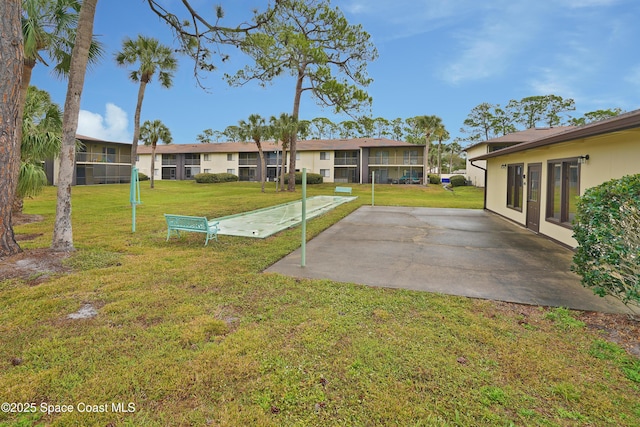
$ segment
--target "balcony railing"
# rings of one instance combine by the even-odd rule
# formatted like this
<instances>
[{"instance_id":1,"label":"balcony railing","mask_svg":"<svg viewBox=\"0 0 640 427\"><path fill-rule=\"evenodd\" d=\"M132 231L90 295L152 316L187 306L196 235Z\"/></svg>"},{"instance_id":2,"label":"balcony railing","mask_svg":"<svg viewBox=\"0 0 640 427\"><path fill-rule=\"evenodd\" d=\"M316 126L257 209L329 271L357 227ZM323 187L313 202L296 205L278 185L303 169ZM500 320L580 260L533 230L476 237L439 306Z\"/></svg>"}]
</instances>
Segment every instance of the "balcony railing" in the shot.
<instances>
[{"instance_id":1,"label":"balcony railing","mask_svg":"<svg viewBox=\"0 0 640 427\"><path fill-rule=\"evenodd\" d=\"M112 154L80 152L76 154L76 162L87 163L131 163L131 155Z\"/></svg>"},{"instance_id":2,"label":"balcony railing","mask_svg":"<svg viewBox=\"0 0 640 427\"><path fill-rule=\"evenodd\" d=\"M340 158L336 157L334 160L334 165L337 166L346 166L344 165L353 166L358 165L358 158L356 157L349 157L345 158L345 157Z\"/></svg>"},{"instance_id":3,"label":"balcony railing","mask_svg":"<svg viewBox=\"0 0 640 427\"><path fill-rule=\"evenodd\" d=\"M412 156L408 157L402 156L390 156L386 157L374 156L368 158L369 165L417 165L415 166L423 165L423 156Z\"/></svg>"},{"instance_id":4,"label":"balcony railing","mask_svg":"<svg viewBox=\"0 0 640 427\"><path fill-rule=\"evenodd\" d=\"M269 158L265 159L266 166L281 166L282 162L282 159L280 158L276 160L275 158ZM286 158L285 160L285 164L289 163L288 162Z\"/></svg>"},{"instance_id":5,"label":"balcony railing","mask_svg":"<svg viewBox=\"0 0 640 427\"><path fill-rule=\"evenodd\" d=\"M256 158L242 158L238 160L238 164L241 166L257 166L258 162L258 159Z\"/></svg>"},{"instance_id":6,"label":"balcony railing","mask_svg":"<svg viewBox=\"0 0 640 427\"><path fill-rule=\"evenodd\" d=\"M170 159L164 158L162 160L162 165L165 166L176 166L177 164L177 159L173 158L168 158Z\"/></svg>"},{"instance_id":7,"label":"balcony railing","mask_svg":"<svg viewBox=\"0 0 640 427\"><path fill-rule=\"evenodd\" d=\"M199 165L201 164L200 158L194 159L188 159L188 158L184 160L184 163L186 166Z\"/></svg>"}]
</instances>

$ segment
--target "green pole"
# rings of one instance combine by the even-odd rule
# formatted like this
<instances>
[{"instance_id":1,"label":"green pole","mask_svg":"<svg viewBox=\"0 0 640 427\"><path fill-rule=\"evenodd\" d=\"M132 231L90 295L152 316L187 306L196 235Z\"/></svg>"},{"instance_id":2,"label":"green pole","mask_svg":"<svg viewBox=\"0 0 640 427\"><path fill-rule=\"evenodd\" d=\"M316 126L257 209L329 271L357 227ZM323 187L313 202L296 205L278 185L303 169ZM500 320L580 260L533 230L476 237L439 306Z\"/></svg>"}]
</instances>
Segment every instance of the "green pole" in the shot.
<instances>
[{"instance_id":1,"label":"green pole","mask_svg":"<svg viewBox=\"0 0 640 427\"><path fill-rule=\"evenodd\" d=\"M371 206L374 206L374 200L375 182L375 171L372 171L372 188L371 192L372 196Z\"/></svg>"},{"instance_id":2,"label":"green pole","mask_svg":"<svg viewBox=\"0 0 640 427\"><path fill-rule=\"evenodd\" d=\"M136 232L136 210L137 204L141 204L140 197L140 192L139 181L138 168L134 166L131 172L130 197L130 201L132 208L132 232Z\"/></svg>"},{"instance_id":3,"label":"green pole","mask_svg":"<svg viewBox=\"0 0 640 427\"><path fill-rule=\"evenodd\" d=\"M301 267L306 267L306 168L303 168L302 173L302 219L301 255Z\"/></svg>"}]
</instances>

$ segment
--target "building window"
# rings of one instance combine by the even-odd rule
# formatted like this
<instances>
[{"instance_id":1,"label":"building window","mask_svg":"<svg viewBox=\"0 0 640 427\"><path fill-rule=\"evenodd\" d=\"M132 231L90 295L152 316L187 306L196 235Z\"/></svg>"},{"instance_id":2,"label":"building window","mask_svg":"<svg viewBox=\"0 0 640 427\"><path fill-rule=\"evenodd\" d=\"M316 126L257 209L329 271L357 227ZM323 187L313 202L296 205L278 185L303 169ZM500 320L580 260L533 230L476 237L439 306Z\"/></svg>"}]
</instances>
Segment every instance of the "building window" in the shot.
<instances>
[{"instance_id":1,"label":"building window","mask_svg":"<svg viewBox=\"0 0 640 427\"><path fill-rule=\"evenodd\" d=\"M204 161L210 161L210 154L204 154Z\"/></svg>"},{"instance_id":2,"label":"building window","mask_svg":"<svg viewBox=\"0 0 640 427\"><path fill-rule=\"evenodd\" d=\"M387 151L379 151L374 154L374 159L372 163L377 164L389 164L389 152Z\"/></svg>"},{"instance_id":3,"label":"building window","mask_svg":"<svg viewBox=\"0 0 640 427\"><path fill-rule=\"evenodd\" d=\"M109 163L115 163L116 161L116 149L112 147L103 147L103 161L105 161Z\"/></svg>"},{"instance_id":4,"label":"building window","mask_svg":"<svg viewBox=\"0 0 640 427\"><path fill-rule=\"evenodd\" d=\"M243 166L247 166L248 165L253 166L258 164L258 153L238 153L238 159L239 165Z\"/></svg>"},{"instance_id":5,"label":"building window","mask_svg":"<svg viewBox=\"0 0 640 427\"><path fill-rule=\"evenodd\" d=\"M227 169L227 173L235 175L235 169Z\"/></svg>"},{"instance_id":6,"label":"building window","mask_svg":"<svg viewBox=\"0 0 640 427\"><path fill-rule=\"evenodd\" d=\"M330 169L320 169L320 175L323 177L330 177Z\"/></svg>"},{"instance_id":7,"label":"building window","mask_svg":"<svg viewBox=\"0 0 640 427\"><path fill-rule=\"evenodd\" d=\"M204 171L204 173L211 173L211 169L205 168Z\"/></svg>"},{"instance_id":8,"label":"building window","mask_svg":"<svg viewBox=\"0 0 640 427\"><path fill-rule=\"evenodd\" d=\"M177 165L177 158L175 154L162 154L162 165L165 166L173 166Z\"/></svg>"},{"instance_id":9,"label":"building window","mask_svg":"<svg viewBox=\"0 0 640 427\"><path fill-rule=\"evenodd\" d=\"M233 154L229 153L231 154L227 154L227 161L233 161Z\"/></svg>"},{"instance_id":10,"label":"building window","mask_svg":"<svg viewBox=\"0 0 640 427\"><path fill-rule=\"evenodd\" d=\"M418 163L418 151L416 150L405 150L403 156L403 164L406 165L417 165Z\"/></svg>"},{"instance_id":11,"label":"building window","mask_svg":"<svg viewBox=\"0 0 640 427\"><path fill-rule=\"evenodd\" d=\"M185 177L186 179L190 179L194 178L194 176L200 173L200 168L195 166L186 166L185 169Z\"/></svg>"},{"instance_id":12,"label":"building window","mask_svg":"<svg viewBox=\"0 0 640 427\"><path fill-rule=\"evenodd\" d=\"M523 176L524 164L512 164L508 165L507 182L507 207L520 211L522 211L523 187Z\"/></svg>"},{"instance_id":13,"label":"building window","mask_svg":"<svg viewBox=\"0 0 640 427\"><path fill-rule=\"evenodd\" d=\"M330 152L320 152L320 160L330 160Z\"/></svg>"},{"instance_id":14,"label":"building window","mask_svg":"<svg viewBox=\"0 0 640 427\"><path fill-rule=\"evenodd\" d=\"M200 165L201 157L200 159L200 154L185 154L184 159L184 164L187 165Z\"/></svg>"},{"instance_id":15,"label":"building window","mask_svg":"<svg viewBox=\"0 0 640 427\"><path fill-rule=\"evenodd\" d=\"M580 193L579 189L580 173L578 159L562 159L548 162L548 178L547 207L546 218L548 221L555 222L570 227L576 213L576 204Z\"/></svg>"}]
</instances>

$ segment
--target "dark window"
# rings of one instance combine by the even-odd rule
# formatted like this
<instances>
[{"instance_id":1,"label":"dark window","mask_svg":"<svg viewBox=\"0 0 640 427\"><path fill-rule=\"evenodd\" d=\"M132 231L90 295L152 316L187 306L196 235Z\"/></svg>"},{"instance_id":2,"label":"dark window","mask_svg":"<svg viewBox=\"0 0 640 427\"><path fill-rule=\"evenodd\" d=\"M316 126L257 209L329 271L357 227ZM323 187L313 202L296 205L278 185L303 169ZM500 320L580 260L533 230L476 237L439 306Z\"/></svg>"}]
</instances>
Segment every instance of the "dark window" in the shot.
<instances>
[{"instance_id":1,"label":"dark window","mask_svg":"<svg viewBox=\"0 0 640 427\"><path fill-rule=\"evenodd\" d=\"M579 190L580 172L578 159L566 159L562 160L556 160L548 162L548 187L546 219L570 227L576 213L576 204L580 194Z\"/></svg>"},{"instance_id":2,"label":"dark window","mask_svg":"<svg viewBox=\"0 0 640 427\"><path fill-rule=\"evenodd\" d=\"M162 157L162 165L176 165L177 163L177 158L175 154L163 154Z\"/></svg>"},{"instance_id":3,"label":"dark window","mask_svg":"<svg viewBox=\"0 0 640 427\"><path fill-rule=\"evenodd\" d=\"M524 164L513 164L507 166L508 170L507 177L507 207L520 211L522 211L523 187L523 176Z\"/></svg>"},{"instance_id":4,"label":"dark window","mask_svg":"<svg viewBox=\"0 0 640 427\"><path fill-rule=\"evenodd\" d=\"M200 161L201 159L200 154L185 154L185 165L200 165Z\"/></svg>"},{"instance_id":5,"label":"dark window","mask_svg":"<svg viewBox=\"0 0 640 427\"><path fill-rule=\"evenodd\" d=\"M238 156L239 165L257 165L258 155L258 153L239 153Z\"/></svg>"}]
</instances>

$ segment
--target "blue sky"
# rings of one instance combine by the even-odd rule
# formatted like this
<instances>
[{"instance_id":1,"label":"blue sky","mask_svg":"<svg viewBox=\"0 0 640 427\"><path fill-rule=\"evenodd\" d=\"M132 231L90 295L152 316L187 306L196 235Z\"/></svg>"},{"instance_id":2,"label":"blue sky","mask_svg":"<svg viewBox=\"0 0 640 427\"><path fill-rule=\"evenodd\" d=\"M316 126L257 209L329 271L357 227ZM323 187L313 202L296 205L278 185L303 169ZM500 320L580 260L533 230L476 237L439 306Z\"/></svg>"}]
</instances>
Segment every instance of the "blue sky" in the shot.
<instances>
[{"instance_id":1,"label":"blue sky","mask_svg":"<svg viewBox=\"0 0 640 427\"><path fill-rule=\"evenodd\" d=\"M434 114L440 116L453 138L460 136L459 129L472 108L483 102L505 105L510 100L536 95L553 94L575 99L577 110L571 114L578 116L593 110L619 107L626 111L640 108L640 58L638 44L640 37L640 2L633 0L333 0L332 5L342 9L350 23L359 23L370 33L380 56L367 67L374 82L367 88L373 99L372 117L392 119ZM224 72L232 73L248 60L239 52L231 50L231 60L205 79L206 91L197 86L193 77L193 62L182 56L172 89L162 89L156 80L148 86L142 110L142 121L160 119L170 128L175 143L194 143L199 133L208 128L221 131L254 113L267 117L292 110L295 83L292 77L282 76L264 89L254 82L235 89L222 80ZM133 121L138 85L128 80L128 70L115 66L114 55L127 35L133 39L139 34L156 37L166 44L173 44L173 36L141 0L102 0L98 2L94 31L105 46L106 56L87 73L82 99L78 133L114 141L130 142L133 134ZM253 8L264 8L266 1L246 0L219 0L226 13L223 23L234 24L249 17ZM56 102L63 106L67 82L58 81L43 64L34 69L32 84L49 91ZM300 118L328 117L335 122L349 119L317 106L311 97L302 97ZM192 0L192 4L201 9L210 7L207 0ZM177 11L179 0L166 0L167 7Z\"/></svg>"}]
</instances>

